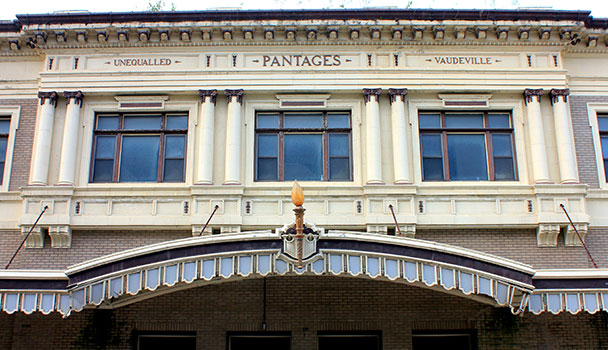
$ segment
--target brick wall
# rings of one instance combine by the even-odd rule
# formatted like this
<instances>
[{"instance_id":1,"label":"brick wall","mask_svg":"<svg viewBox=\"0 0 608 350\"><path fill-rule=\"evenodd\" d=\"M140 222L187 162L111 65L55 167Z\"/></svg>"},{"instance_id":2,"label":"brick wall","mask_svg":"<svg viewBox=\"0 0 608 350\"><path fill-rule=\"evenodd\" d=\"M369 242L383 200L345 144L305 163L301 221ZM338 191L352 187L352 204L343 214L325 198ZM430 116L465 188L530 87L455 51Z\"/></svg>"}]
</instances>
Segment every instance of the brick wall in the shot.
<instances>
[{"instance_id":1,"label":"brick wall","mask_svg":"<svg viewBox=\"0 0 608 350\"><path fill-rule=\"evenodd\" d=\"M535 230L460 229L458 230L417 230L416 238L458 246L492 254L532 265L535 269L544 268L592 268L591 263L582 247L565 247L563 241L563 235L558 238L558 247L537 248ZM191 237L190 231L73 231L72 236L72 248L66 249L51 248L48 236L43 249L25 248L21 250L10 268L49 269L63 269L71 265L97 257L133 248L175 239ZM608 255L604 253L608 248L608 229L602 228L590 229L586 237L586 242L591 253L599 267L608 267ZM8 262L22 240L20 233L13 231L0 231L0 262Z\"/></svg>"},{"instance_id":2,"label":"brick wall","mask_svg":"<svg viewBox=\"0 0 608 350\"><path fill-rule=\"evenodd\" d=\"M27 185L29 181L30 168L33 145L38 99L6 99L0 101L0 105L5 106L21 106L21 112L19 122L19 127L15 136L15 144L13 154L11 178L9 186L9 191L18 191L19 187Z\"/></svg>"},{"instance_id":3,"label":"brick wall","mask_svg":"<svg viewBox=\"0 0 608 350\"><path fill-rule=\"evenodd\" d=\"M51 248L48 236L45 242L45 247L41 249L27 248L22 248L12 264L11 269L27 268L32 269L63 269L74 264L113 253L151 244L183 238L191 237L191 231L73 231L72 236L72 248ZM0 231L0 262L6 264L21 242L23 238L19 232L13 231Z\"/></svg>"},{"instance_id":4,"label":"brick wall","mask_svg":"<svg viewBox=\"0 0 608 350\"><path fill-rule=\"evenodd\" d=\"M571 315L566 312L556 316L551 314L514 316L506 308L497 308L459 296L399 283L340 277L282 276L266 278L266 323L269 331L291 331L293 350L317 350L317 331L382 331L383 350L411 349L411 330L470 329L477 331L479 349L608 349L608 331L603 313ZM209 285L162 295L110 311L89 310L75 314L66 319L53 315L0 314L0 341L10 345L6 349L133 349L134 331L196 331L198 349L226 349L226 335L228 331L261 331L263 319L263 279L257 278Z\"/></svg>"},{"instance_id":5,"label":"brick wall","mask_svg":"<svg viewBox=\"0 0 608 350\"><path fill-rule=\"evenodd\" d=\"M589 120L587 107L587 103L592 102L608 102L608 96L570 96L569 98L576 150L580 181L588 185L592 188L598 188L599 185L596 160L591 129L589 125Z\"/></svg>"}]
</instances>

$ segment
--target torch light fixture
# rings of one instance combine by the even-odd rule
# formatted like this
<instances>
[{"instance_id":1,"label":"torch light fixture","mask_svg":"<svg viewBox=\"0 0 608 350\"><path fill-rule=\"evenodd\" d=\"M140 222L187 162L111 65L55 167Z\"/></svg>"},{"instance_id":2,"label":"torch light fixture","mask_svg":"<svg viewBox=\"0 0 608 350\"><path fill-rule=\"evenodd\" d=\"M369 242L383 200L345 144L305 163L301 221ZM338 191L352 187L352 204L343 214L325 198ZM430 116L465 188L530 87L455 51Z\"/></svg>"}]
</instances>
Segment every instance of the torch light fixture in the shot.
<instances>
[{"instance_id":1,"label":"torch light fixture","mask_svg":"<svg viewBox=\"0 0 608 350\"><path fill-rule=\"evenodd\" d=\"M292 188L291 195L292 202L295 206L294 210L295 216L296 235L297 249L298 267L300 270L303 266L303 243L304 233L303 235L304 227L304 219L303 219L305 210L302 205L304 202L304 195L302 189L296 180L295 180Z\"/></svg>"}]
</instances>

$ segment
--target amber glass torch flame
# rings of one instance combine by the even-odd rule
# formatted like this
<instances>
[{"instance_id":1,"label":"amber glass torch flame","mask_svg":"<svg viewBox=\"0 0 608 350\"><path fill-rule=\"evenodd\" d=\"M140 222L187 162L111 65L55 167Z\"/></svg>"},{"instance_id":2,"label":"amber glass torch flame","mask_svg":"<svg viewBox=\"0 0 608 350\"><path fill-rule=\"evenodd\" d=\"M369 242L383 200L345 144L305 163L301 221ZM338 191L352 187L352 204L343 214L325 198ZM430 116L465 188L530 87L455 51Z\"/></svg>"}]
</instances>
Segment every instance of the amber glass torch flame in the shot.
<instances>
[{"instance_id":1,"label":"amber glass torch flame","mask_svg":"<svg viewBox=\"0 0 608 350\"><path fill-rule=\"evenodd\" d=\"M291 195L292 203L296 206L302 206L304 201L304 196L303 191L296 179L295 181L292 188Z\"/></svg>"}]
</instances>

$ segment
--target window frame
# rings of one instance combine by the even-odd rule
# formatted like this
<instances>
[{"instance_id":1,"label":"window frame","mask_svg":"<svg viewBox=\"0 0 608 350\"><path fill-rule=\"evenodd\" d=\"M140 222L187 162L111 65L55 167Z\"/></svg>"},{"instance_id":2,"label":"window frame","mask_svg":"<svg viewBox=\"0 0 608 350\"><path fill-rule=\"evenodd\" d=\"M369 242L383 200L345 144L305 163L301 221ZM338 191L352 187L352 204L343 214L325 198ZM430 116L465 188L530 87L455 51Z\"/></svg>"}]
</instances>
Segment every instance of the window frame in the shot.
<instances>
[{"instance_id":1,"label":"window frame","mask_svg":"<svg viewBox=\"0 0 608 350\"><path fill-rule=\"evenodd\" d=\"M604 161L601 140L601 135L599 127L598 117L602 115L608 115L608 103L587 103L587 107L589 123L591 130L595 154L599 189L608 189L608 180L606 177L606 170L604 165Z\"/></svg>"},{"instance_id":2,"label":"window frame","mask_svg":"<svg viewBox=\"0 0 608 350\"><path fill-rule=\"evenodd\" d=\"M133 350L141 350L141 338L180 338L185 339L185 338L194 340L194 348L196 348L197 338L196 332L192 331L168 331L164 332L148 331L135 331L134 334Z\"/></svg>"},{"instance_id":3,"label":"window frame","mask_svg":"<svg viewBox=\"0 0 608 350\"><path fill-rule=\"evenodd\" d=\"M415 338L431 338L454 337L459 337L468 339L469 345L468 350L478 350L478 338L476 329L446 330L439 329L437 330L412 330L412 349L416 350L415 343Z\"/></svg>"},{"instance_id":4,"label":"window frame","mask_svg":"<svg viewBox=\"0 0 608 350\"><path fill-rule=\"evenodd\" d=\"M420 158L420 180L423 182L432 182L436 183L447 182L451 183L458 182L488 182L493 183L498 181L513 182L518 182L520 178L518 166L517 149L516 144L514 114L511 110L488 109L480 110L423 109L419 109L415 116L417 123L419 156ZM450 166L449 161L448 138L448 134L469 135L483 135L484 137L486 168L487 179L475 180L476 179L454 180L450 178ZM431 135L440 135L441 139L441 160L443 172L442 179L424 179L424 153L422 142L422 138L424 134ZM509 134L511 143L511 154L513 170L513 179L503 180L504 179L495 180L495 158L502 158L494 155L493 144L493 134ZM483 114L483 127L478 128L460 127L447 127L446 118L446 114ZM489 114L507 114L509 117L510 127L506 128L491 128L489 125ZM420 116L425 114L439 114L440 118L440 127L436 128L422 128L420 125Z\"/></svg>"},{"instance_id":5,"label":"window frame","mask_svg":"<svg viewBox=\"0 0 608 350\"><path fill-rule=\"evenodd\" d=\"M18 130L19 126L21 110L22 106L0 106L0 118L10 120L9 128L9 132L7 136L7 141L6 152L4 160L4 169L2 181L0 185L0 192L8 192L10 188L11 175L12 171L13 159L16 135L16 131Z\"/></svg>"},{"instance_id":6,"label":"window frame","mask_svg":"<svg viewBox=\"0 0 608 350\"><path fill-rule=\"evenodd\" d=\"M112 184L161 183L168 183L179 184L186 183L187 173L186 169L188 161L188 139L190 120L190 113L186 111L182 112L178 111L125 111L103 112L94 112L92 124L92 136L88 180L88 184ZM158 164L156 171L156 180L148 181L120 181L120 169L123 156L122 149L124 136L148 136L159 136L159 141ZM184 137L182 181L164 181L165 169L165 162L167 158L165 154L166 146L166 138L170 135L183 135ZM96 164L97 136L115 136L114 153L112 171L112 181L94 181L94 177ZM124 120L125 116L161 116L161 124L159 129L124 129ZM97 130L98 117L118 116L118 129L104 130ZM187 118L186 125L186 129L167 129L167 116L184 116Z\"/></svg>"},{"instance_id":7,"label":"window frame","mask_svg":"<svg viewBox=\"0 0 608 350\"><path fill-rule=\"evenodd\" d=\"M254 143L253 156L253 183L259 183L278 182L285 183L293 180L285 180L285 135L293 134L310 135L322 135L322 180L297 180L304 181L320 181L324 183L331 182L352 182L354 178L353 157L354 152L353 145L353 112L350 110L291 110L279 109L277 110L265 109L254 110L253 121L253 139ZM258 179L258 135L277 135L277 179L262 180ZM329 139L331 134L347 134L349 151L348 158L348 179L330 179L330 162L332 157L329 152ZM285 114L322 114L322 128L288 128L284 127ZM279 123L278 128L257 128L257 116L261 114L277 114ZM349 118L349 128L328 128L328 114L347 114Z\"/></svg>"}]
</instances>

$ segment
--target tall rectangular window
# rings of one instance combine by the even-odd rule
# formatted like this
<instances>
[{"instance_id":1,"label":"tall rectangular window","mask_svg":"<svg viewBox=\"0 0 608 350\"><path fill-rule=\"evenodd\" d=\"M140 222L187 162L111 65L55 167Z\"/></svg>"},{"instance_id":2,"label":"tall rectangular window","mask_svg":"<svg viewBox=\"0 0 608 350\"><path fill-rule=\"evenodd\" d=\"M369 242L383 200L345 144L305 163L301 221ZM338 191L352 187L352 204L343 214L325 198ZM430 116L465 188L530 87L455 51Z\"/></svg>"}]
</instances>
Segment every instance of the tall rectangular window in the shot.
<instances>
[{"instance_id":1,"label":"tall rectangular window","mask_svg":"<svg viewBox=\"0 0 608 350\"><path fill-rule=\"evenodd\" d=\"M96 116L94 136L94 144L92 157L91 182L184 182L186 143L188 120L187 115L178 113L164 113L162 114L101 114Z\"/></svg>"},{"instance_id":2,"label":"tall rectangular window","mask_svg":"<svg viewBox=\"0 0 608 350\"><path fill-rule=\"evenodd\" d=\"M4 177L4 172L6 161L6 154L10 129L10 118L0 118L0 184L2 184Z\"/></svg>"},{"instance_id":3,"label":"tall rectangular window","mask_svg":"<svg viewBox=\"0 0 608 350\"><path fill-rule=\"evenodd\" d=\"M504 112L419 112L419 122L423 180L428 181L503 181L516 180L516 167L513 137L512 119L510 113Z\"/></svg>"},{"instance_id":4,"label":"tall rectangular window","mask_svg":"<svg viewBox=\"0 0 608 350\"><path fill-rule=\"evenodd\" d=\"M294 179L308 181L350 181L352 171L351 120L349 112L257 112L256 117L256 152L255 167L256 181L289 181Z\"/></svg>"},{"instance_id":5,"label":"tall rectangular window","mask_svg":"<svg viewBox=\"0 0 608 350\"><path fill-rule=\"evenodd\" d=\"M601 114L597 116L600 136L602 150L602 154L605 176L606 180L608 181L608 114Z\"/></svg>"}]
</instances>

